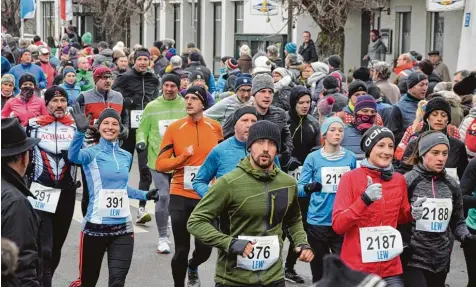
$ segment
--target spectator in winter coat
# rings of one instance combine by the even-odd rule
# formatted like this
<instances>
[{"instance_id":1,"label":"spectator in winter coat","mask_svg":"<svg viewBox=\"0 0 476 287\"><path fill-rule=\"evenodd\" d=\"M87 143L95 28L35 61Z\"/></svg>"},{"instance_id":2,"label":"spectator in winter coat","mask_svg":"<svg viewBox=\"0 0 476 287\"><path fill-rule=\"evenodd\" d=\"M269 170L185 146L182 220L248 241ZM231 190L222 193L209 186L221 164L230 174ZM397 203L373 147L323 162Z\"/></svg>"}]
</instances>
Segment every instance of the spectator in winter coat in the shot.
<instances>
[{"instance_id":1,"label":"spectator in winter coat","mask_svg":"<svg viewBox=\"0 0 476 287\"><path fill-rule=\"evenodd\" d=\"M239 67L238 63L235 59L231 57L231 58L227 59L225 63L226 74L222 78L227 81L226 82L224 90L226 92L235 90L235 82L237 78L242 73Z\"/></svg>"},{"instance_id":2,"label":"spectator in winter coat","mask_svg":"<svg viewBox=\"0 0 476 287\"><path fill-rule=\"evenodd\" d=\"M311 68L312 66L313 73L307 80L307 84L311 87L310 89L312 94L312 98L313 102L317 102L323 89L323 80L329 73L329 69L328 65L322 62L313 62L315 63L311 63Z\"/></svg>"},{"instance_id":3,"label":"spectator in winter coat","mask_svg":"<svg viewBox=\"0 0 476 287\"><path fill-rule=\"evenodd\" d=\"M44 47L43 47L39 49L39 61L36 65L40 66L44 73L46 77L47 81L47 88L51 87L53 83L54 79L57 74L56 66L55 66L51 63L50 62L50 53L48 49Z\"/></svg>"},{"instance_id":4,"label":"spectator in winter coat","mask_svg":"<svg viewBox=\"0 0 476 287\"><path fill-rule=\"evenodd\" d=\"M394 133L396 141L400 142L406 129L414 123L418 102L424 99L428 88L428 79L426 75L420 72L414 72L408 76L407 85L408 92L402 98L393 108L390 118L388 128Z\"/></svg>"},{"instance_id":5,"label":"spectator in winter coat","mask_svg":"<svg viewBox=\"0 0 476 287\"><path fill-rule=\"evenodd\" d=\"M375 100L377 104L377 111L380 116L381 117L385 127L386 126L387 126L393 107L392 105L383 102L383 96L379 87L377 86L372 86L368 88L368 94L372 96Z\"/></svg>"},{"instance_id":6,"label":"spectator in winter coat","mask_svg":"<svg viewBox=\"0 0 476 287\"><path fill-rule=\"evenodd\" d=\"M189 66L185 69L188 71L192 73L196 71L200 71L203 75L205 81L208 87L208 89L209 93L213 93L215 90L215 80L213 75L209 69L203 65L202 65L200 60L202 56L199 52L192 52L189 56Z\"/></svg>"},{"instance_id":7,"label":"spectator in winter coat","mask_svg":"<svg viewBox=\"0 0 476 287\"><path fill-rule=\"evenodd\" d=\"M318 101L322 101L328 97L330 97L334 98L335 102L335 103L332 110L334 112L340 112L347 106L348 102L348 98L341 93L341 90L339 86L339 82L338 79L330 75L326 77L325 77L323 81L323 97Z\"/></svg>"},{"instance_id":8,"label":"spectator in winter coat","mask_svg":"<svg viewBox=\"0 0 476 287\"><path fill-rule=\"evenodd\" d=\"M462 142L464 142L466 147L467 153L470 157L476 157L476 140L475 142L474 138L476 135L476 101L475 104L466 117L464 118L459 127L459 131L461 138ZM471 140L471 145L470 143Z\"/></svg>"},{"instance_id":9,"label":"spectator in winter coat","mask_svg":"<svg viewBox=\"0 0 476 287\"><path fill-rule=\"evenodd\" d=\"M284 67L284 63L282 59L282 58L279 57L279 52L278 48L274 45L271 45L267 47L267 55L268 59L272 62L274 68L280 67Z\"/></svg>"},{"instance_id":10,"label":"spectator in winter coat","mask_svg":"<svg viewBox=\"0 0 476 287\"><path fill-rule=\"evenodd\" d=\"M114 63L112 55L113 55L113 51L111 49L107 48L102 50L101 50L99 54L95 55L94 60L92 65L93 69L97 68L99 66L105 66L109 68L114 68Z\"/></svg>"},{"instance_id":11,"label":"spectator in winter coat","mask_svg":"<svg viewBox=\"0 0 476 287\"><path fill-rule=\"evenodd\" d=\"M392 162L395 140L393 135L389 129L384 127L374 126L363 135L360 144L366 158L360 163L361 167L345 173L341 177L334 202L332 213L332 227L337 234L344 235L344 240L340 257L352 269L381 276L390 286L403 286L403 281L401 277L403 270L399 255L393 256L379 261L376 255L365 253L367 245L361 245L360 234L365 233L365 228L378 229L382 228L391 234L399 233L396 229L397 224L403 224L411 221L411 208L408 201L407 188L404 177L393 169Z\"/></svg>"},{"instance_id":12,"label":"spectator in winter coat","mask_svg":"<svg viewBox=\"0 0 476 287\"><path fill-rule=\"evenodd\" d=\"M303 57L303 61L307 63L311 63L319 61L318 60L318 58L315 45L312 39L311 38L311 33L308 31L304 31L303 34L303 43L299 48L299 49L298 53Z\"/></svg>"},{"instance_id":13,"label":"spectator in winter coat","mask_svg":"<svg viewBox=\"0 0 476 287\"><path fill-rule=\"evenodd\" d=\"M21 126L27 126L29 119L36 117L40 115L45 115L49 114L43 99L35 95L36 81L32 74L26 73L20 77L19 82L20 92L17 96L10 98L2 109L1 114L2 118L12 117L16 117L19 119Z\"/></svg>"},{"instance_id":14,"label":"spectator in winter coat","mask_svg":"<svg viewBox=\"0 0 476 287\"><path fill-rule=\"evenodd\" d=\"M289 100L292 88L294 85L292 82L291 76L288 73L285 68L275 68L272 73L274 85L274 94L272 104L274 106L281 108L286 111L290 110L290 102Z\"/></svg>"},{"instance_id":15,"label":"spectator in winter coat","mask_svg":"<svg viewBox=\"0 0 476 287\"><path fill-rule=\"evenodd\" d=\"M400 55L397 61L396 67L394 68L394 72L397 76L397 77L394 83L395 84L400 87L399 82L406 78L412 73L415 71L412 58L412 54L406 53ZM404 94L406 94L404 90L399 93Z\"/></svg>"},{"instance_id":16,"label":"spectator in winter coat","mask_svg":"<svg viewBox=\"0 0 476 287\"><path fill-rule=\"evenodd\" d=\"M451 79L448 67L442 62L439 51L433 50L435 51L431 51L428 53L429 59L434 66L435 71L444 82L449 82L452 80Z\"/></svg>"},{"instance_id":17,"label":"spectator in winter coat","mask_svg":"<svg viewBox=\"0 0 476 287\"><path fill-rule=\"evenodd\" d=\"M60 86L65 89L68 95L68 106L72 107L81 93L81 89L77 83L76 71L74 69L70 68L65 68L63 71L63 82Z\"/></svg>"},{"instance_id":18,"label":"spectator in winter coat","mask_svg":"<svg viewBox=\"0 0 476 287\"><path fill-rule=\"evenodd\" d=\"M368 60L369 62L375 60L381 61L385 61L385 57L386 51L387 49L385 45L382 41L380 36L379 31L374 29L375 30L371 30L370 35L370 41L368 46L367 53L364 57L363 60Z\"/></svg>"},{"instance_id":19,"label":"spectator in winter coat","mask_svg":"<svg viewBox=\"0 0 476 287\"><path fill-rule=\"evenodd\" d=\"M449 175L446 169L448 157L453 151L447 136L437 131L428 131L418 137L415 149L407 163L414 166L412 171L405 174L405 180L408 187L408 198L412 208L412 214L414 221L404 225L399 228L404 244L408 247L401 258L409 258L404 271L405 286L444 286L450 264L451 251L453 243L453 236L463 244L474 244L476 237L469 232L465 222L461 190L456 180ZM442 216L433 220L425 214L424 209L431 209L433 205ZM408 256L404 255L409 252Z\"/></svg>"},{"instance_id":20,"label":"spectator in winter coat","mask_svg":"<svg viewBox=\"0 0 476 287\"><path fill-rule=\"evenodd\" d=\"M114 61L116 67L113 71L114 76L116 77L128 71L129 69L128 60L126 55L122 54L115 58Z\"/></svg>"},{"instance_id":21,"label":"spectator in winter coat","mask_svg":"<svg viewBox=\"0 0 476 287\"><path fill-rule=\"evenodd\" d=\"M253 76L256 76L257 74L264 73L271 75L272 63L266 56L259 56L254 59L254 67L252 73Z\"/></svg>"},{"instance_id":22,"label":"spectator in winter coat","mask_svg":"<svg viewBox=\"0 0 476 287\"><path fill-rule=\"evenodd\" d=\"M78 59L78 64L77 77L76 79L81 91L86 91L92 89L94 86L93 73L90 69L90 67L88 59L84 57L82 57Z\"/></svg>"},{"instance_id":23,"label":"spectator in winter coat","mask_svg":"<svg viewBox=\"0 0 476 287\"><path fill-rule=\"evenodd\" d=\"M46 88L47 84L47 80L44 73L40 67L36 65L32 64L32 55L30 51L25 49L21 52L20 59L21 63L12 67L9 72L11 74L15 77L16 81L15 87L22 87L19 84L19 80L21 76L27 73L31 75L35 78L35 84L38 83L38 89L42 89Z\"/></svg>"},{"instance_id":24,"label":"spectator in winter coat","mask_svg":"<svg viewBox=\"0 0 476 287\"><path fill-rule=\"evenodd\" d=\"M220 75L215 84L216 88L216 91L214 91L218 94L225 92L226 80L224 77L227 73L226 65L226 61L232 57L227 56L220 58Z\"/></svg>"},{"instance_id":25,"label":"spectator in winter coat","mask_svg":"<svg viewBox=\"0 0 476 287\"><path fill-rule=\"evenodd\" d=\"M252 69L252 65L251 50L248 45L243 45L240 47L239 54L239 59L237 60L238 66L242 73L251 73Z\"/></svg>"},{"instance_id":26,"label":"spectator in winter coat","mask_svg":"<svg viewBox=\"0 0 476 287\"><path fill-rule=\"evenodd\" d=\"M380 88L381 92L383 95L383 101L386 101L391 104L394 105L399 101L401 96L399 88L394 84L388 81L392 72L389 64L385 62L381 61L376 63L372 65L371 71L372 75L372 79L375 81L375 85Z\"/></svg>"},{"instance_id":27,"label":"spectator in winter coat","mask_svg":"<svg viewBox=\"0 0 476 287\"><path fill-rule=\"evenodd\" d=\"M1 106L2 110L3 108L6 103L14 94L15 82L15 78L10 74L6 74L1 77Z\"/></svg>"}]
</instances>

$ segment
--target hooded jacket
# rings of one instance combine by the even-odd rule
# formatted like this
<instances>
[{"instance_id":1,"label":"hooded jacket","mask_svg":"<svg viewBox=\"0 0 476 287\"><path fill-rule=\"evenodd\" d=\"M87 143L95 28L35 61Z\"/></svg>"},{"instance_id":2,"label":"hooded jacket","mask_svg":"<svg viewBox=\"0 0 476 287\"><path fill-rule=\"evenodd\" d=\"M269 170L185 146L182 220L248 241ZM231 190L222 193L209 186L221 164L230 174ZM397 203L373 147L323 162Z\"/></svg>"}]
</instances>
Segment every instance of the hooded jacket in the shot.
<instances>
[{"instance_id":1,"label":"hooded jacket","mask_svg":"<svg viewBox=\"0 0 476 287\"><path fill-rule=\"evenodd\" d=\"M301 116L297 114L296 107L298 100L298 95L291 93L290 101L290 108L286 115L287 117L287 122L292 138L294 148L291 155L299 160L303 164L307 156L311 152L313 148L320 146L320 129L318 120L310 115Z\"/></svg>"},{"instance_id":2,"label":"hooded jacket","mask_svg":"<svg viewBox=\"0 0 476 287\"><path fill-rule=\"evenodd\" d=\"M335 198L332 215L332 226L335 232L345 236L340 257L352 269L368 273L376 274L383 278L402 274L402 268L400 256L388 261L376 263L362 263L362 258L360 242L360 233L359 228L363 227L386 226L390 226L396 228L398 224L403 224L411 221L410 205L408 201L407 186L404 177L398 173L394 173L389 181L382 181L380 171L362 167L347 172L342 175ZM374 202L367 206L361 198L367 187L368 183L367 175L371 177L373 183L381 183L384 191L382 198Z\"/></svg>"},{"instance_id":3,"label":"hooded jacket","mask_svg":"<svg viewBox=\"0 0 476 287\"><path fill-rule=\"evenodd\" d=\"M239 163L238 167L217 180L206 195L195 208L190 217L187 226L189 232L206 245L213 246L219 248L215 276L216 283L228 286L235 286L254 285L265 286L277 281L284 279L282 256L266 271L249 271L244 269L236 268L238 254L231 252L230 246L239 235L254 236L268 236L277 235L281 252L283 245L282 237L284 225L296 246L308 246L299 208L296 181L276 167L269 171L257 170L251 166L250 158L246 157ZM220 215L227 218L228 226L220 226L221 232L212 226L212 221ZM248 186L244 190L243 186Z\"/></svg>"},{"instance_id":4,"label":"hooded jacket","mask_svg":"<svg viewBox=\"0 0 476 287\"><path fill-rule=\"evenodd\" d=\"M34 197L27 186L23 178L15 171L7 165L2 164L1 175L1 236L6 238L14 242L19 247L18 262L18 266L15 273L15 279L20 283L16 286L37 287L42 286L40 283L40 263L41 245L40 241L41 219L35 211L26 196Z\"/></svg>"},{"instance_id":5,"label":"hooded jacket","mask_svg":"<svg viewBox=\"0 0 476 287\"><path fill-rule=\"evenodd\" d=\"M112 68L116 65L114 65L112 54L113 56L113 52L112 50L107 48L108 49L103 49L100 53L94 56L93 67L94 68L95 68L102 65L107 67Z\"/></svg>"},{"instance_id":6,"label":"hooded jacket","mask_svg":"<svg viewBox=\"0 0 476 287\"><path fill-rule=\"evenodd\" d=\"M290 97L292 88L294 85L294 83L292 83L292 79L290 75L285 75L281 80L274 84L274 94L272 102L272 105L281 108L287 112L290 108Z\"/></svg>"},{"instance_id":7,"label":"hooded jacket","mask_svg":"<svg viewBox=\"0 0 476 287\"><path fill-rule=\"evenodd\" d=\"M25 103L22 98L18 95L10 98L6 103L1 112L2 118L6 118L11 116L13 113L13 116L18 118L22 126L27 126L29 119L42 115L48 115L49 113L46 107L45 101L41 98L35 95L34 95Z\"/></svg>"},{"instance_id":8,"label":"hooded jacket","mask_svg":"<svg viewBox=\"0 0 476 287\"><path fill-rule=\"evenodd\" d=\"M92 71L86 71L79 69L78 68L76 75L76 81L78 84L82 92L87 91L93 88L94 88L95 84Z\"/></svg>"},{"instance_id":9,"label":"hooded jacket","mask_svg":"<svg viewBox=\"0 0 476 287\"><path fill-rule=\"evenodd\" d=\"M418 164L413 170L405 174L405 180L408 187L408 199L412 205L419 198L425 197L430 198L447 198L451 199L453 208L448 228L445 232L429 232L416 230L416 224L415 220L399 227L404 244L410 244L411 255L408 266L426 270L435 273L446 272L450 261L453 240L450 238L454 235L458 241L463 241L463 237L469 233L466 226L463 211L463 203L461 191L457 182L444 171L439 173L429 172L422 164Z\"/></svg>"}]
</instances>

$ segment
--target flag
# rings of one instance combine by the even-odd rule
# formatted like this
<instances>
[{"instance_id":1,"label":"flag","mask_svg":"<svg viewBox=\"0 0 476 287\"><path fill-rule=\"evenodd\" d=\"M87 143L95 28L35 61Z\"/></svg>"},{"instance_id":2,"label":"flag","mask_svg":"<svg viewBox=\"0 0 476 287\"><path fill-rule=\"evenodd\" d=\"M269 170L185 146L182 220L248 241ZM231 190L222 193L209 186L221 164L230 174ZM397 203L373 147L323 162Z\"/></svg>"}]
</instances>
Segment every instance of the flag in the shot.
<instances>
[{"instance_id":1,"label":"flag","mask_svg":"<svg viewBox=\"0 0 476 287\"><path fill-rule=\"evenodd\" d=\"M72 1L73 0L61 0L59 1L60 9L60 18L64 21L69 21L73 20Z\"/></svg>"},{"instance_id":2,"label":"flag","mask_svg":"<svg viewBox=\"0 0 476 287\"><path fill-rule=\"evenodd\" d=\"M35 0L20 0L20 18L23 19L33 19L35 14L36 6Z\"/></svg>"}]
</instances>

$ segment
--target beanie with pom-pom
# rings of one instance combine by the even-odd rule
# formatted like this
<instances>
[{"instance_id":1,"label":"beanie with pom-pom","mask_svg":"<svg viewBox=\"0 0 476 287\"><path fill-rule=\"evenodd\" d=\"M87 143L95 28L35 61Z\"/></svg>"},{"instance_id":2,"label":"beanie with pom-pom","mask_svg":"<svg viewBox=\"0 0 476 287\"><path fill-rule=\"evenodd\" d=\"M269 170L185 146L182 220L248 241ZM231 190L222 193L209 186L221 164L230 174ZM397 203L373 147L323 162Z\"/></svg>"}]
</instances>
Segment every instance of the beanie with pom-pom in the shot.
<instances>
[{"instance_id":1,"label":"beanie with pom-pom","mask_svg":"<svg viewBox=\"0 0 476 287\"><path fill-rule=\"evenodd\" d=\"M327 96L319 101L317 105L318 112L320 115L320 117L325 117L331 113L334 105L335 104L335 100L333 96Z\"/></svg>"}]
</instances>

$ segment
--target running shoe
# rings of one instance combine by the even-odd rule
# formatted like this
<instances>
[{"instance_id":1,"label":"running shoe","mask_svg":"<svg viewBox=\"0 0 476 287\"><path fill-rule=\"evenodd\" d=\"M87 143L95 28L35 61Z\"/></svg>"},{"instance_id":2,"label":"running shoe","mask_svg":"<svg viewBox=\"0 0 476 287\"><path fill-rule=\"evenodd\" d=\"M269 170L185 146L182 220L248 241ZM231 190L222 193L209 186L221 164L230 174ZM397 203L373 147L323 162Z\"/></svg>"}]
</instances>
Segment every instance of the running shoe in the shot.
<instances>
[{"instance_id":1,"label":"running shoe","mask_svg":"<svg viewBox=\"0 0 476 287\"><path fill-rule=\"evenodd\" d=\"M192 270L188 268L188 276L187 287L200 287L200 281L198 273L198 267L197 270L193 271ZM190 260L189 261L190 263Z\"/></svg>"},{"instance_id":2,"label":"running shoe","mask_svg":"<svg viewBox=\"0 0 476 287\"><path fill-rule=\"evenodd\" d=\"M296 283L300 284L305 283L305 282L302 276L298 275L294 269L291 269L285 268L285 280L290 281L288 282Z\"/></svg>"},{"instance_id":3,"label":"running shoe","mask_svg":"<svg viewBox=\"0 0 476 287\"><path fill-rule=\"evenodd\" d=\"M149 213L146 212L144 207L139 207L139 211L138 209L136 224L144 224L151 221L151 217Z\"/></svg>"},{"instance_id":4,"label":"running shoe","mask_svg":"<svg viewBox=\"0 0 476 287\"><path fill-rule=\"evenodd\" d=\"M157 249L157 253L164 254L169 254L170 252L170 245L169 247L170 242L168 238L166 237L162 238L159 238L159 241Z\"/></svg>"}]
</instances>

